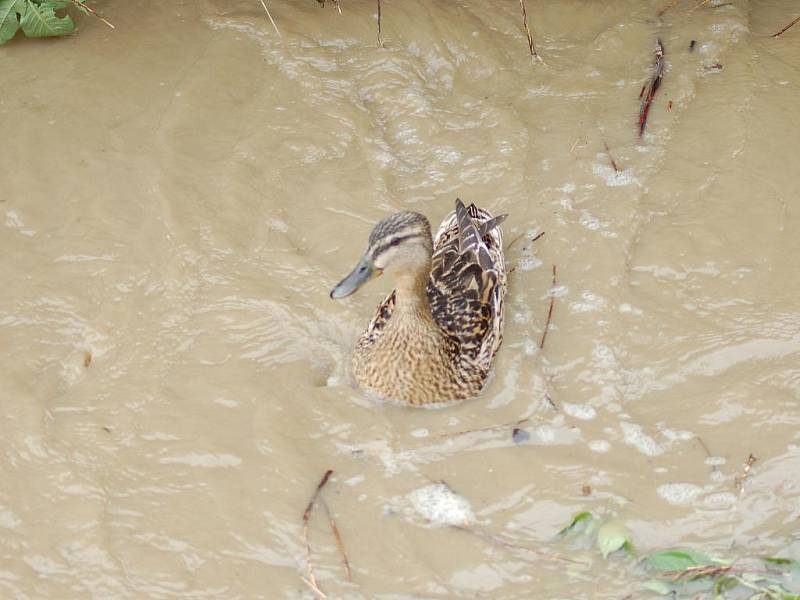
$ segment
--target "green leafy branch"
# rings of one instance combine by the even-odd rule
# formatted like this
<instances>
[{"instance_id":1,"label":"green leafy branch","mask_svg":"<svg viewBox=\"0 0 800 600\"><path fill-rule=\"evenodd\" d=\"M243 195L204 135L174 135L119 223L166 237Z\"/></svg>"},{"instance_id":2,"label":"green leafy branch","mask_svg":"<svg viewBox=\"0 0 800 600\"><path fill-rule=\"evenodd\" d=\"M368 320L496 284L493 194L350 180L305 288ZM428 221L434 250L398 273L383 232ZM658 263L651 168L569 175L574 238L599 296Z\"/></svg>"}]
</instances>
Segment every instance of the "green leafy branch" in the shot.
<instances>
[{"instance_id":1,"label":"green leafy branch","mask_svg":"<svg viewBox=\"0 0 800 600\"><path fill-rule=\"evenodd\" d=\"M0 45L9 41L21 29L26 36L33 38L62 36L72 34L75 30L74 22L69 15L59 16L55 12L64 10L68 5L72 4L86 14L96 17L110 27L115 28L112 24L89 7L85 5L85 0L0 0Z\"/></svg>"},{"instance_id":2,"label":"green leafy branch","mask_svg":"<svg viewBox=\"0 0 800 600\"><path fill-rule=\"evenodd\" d=\"M791 591L785 586L800 579L800 562L790 558L772 557L740 562L736 564L732 561L714 557L700 551L685 549L668 549L647 555L641 562L653 578L643 584L644 588L657 594L678 597L710 598L721 600L729 597L744 598L751 600L800 600L800 594ZM609 517L598 517L589 512L580 512L558 533L559 537L582 538L591 542L605 558L619 550L633 556L635 552L629 530L618 519Z\"/></svg>"}]
</instances>

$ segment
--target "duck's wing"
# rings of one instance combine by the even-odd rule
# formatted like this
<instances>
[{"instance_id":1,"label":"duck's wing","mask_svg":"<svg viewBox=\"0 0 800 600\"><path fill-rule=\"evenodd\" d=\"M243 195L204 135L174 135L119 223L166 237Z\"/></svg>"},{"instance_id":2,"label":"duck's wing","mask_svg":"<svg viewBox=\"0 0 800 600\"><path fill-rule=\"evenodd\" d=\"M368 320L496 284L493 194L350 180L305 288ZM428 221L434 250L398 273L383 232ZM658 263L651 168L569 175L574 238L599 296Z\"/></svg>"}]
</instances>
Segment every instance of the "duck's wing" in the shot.
<instances>
[{"instance_id":1,"label":"duck's wing","mask_svg":"<svg viewBox=\"0 0 800 600\"><path fill-rule=\"evenodd\" d=\"M442 223L434 239L434 249L428 293L433 315L440 327L452 338L458 341L462 355L479 363L488 371L492 359L502 340L503 302L506 286L506 273L502 245L502 233L499 227L506 215L494 217L487 211L472 205L466 208L460 200L456 200L456 209Z\"/></svg>"}]
</instances>

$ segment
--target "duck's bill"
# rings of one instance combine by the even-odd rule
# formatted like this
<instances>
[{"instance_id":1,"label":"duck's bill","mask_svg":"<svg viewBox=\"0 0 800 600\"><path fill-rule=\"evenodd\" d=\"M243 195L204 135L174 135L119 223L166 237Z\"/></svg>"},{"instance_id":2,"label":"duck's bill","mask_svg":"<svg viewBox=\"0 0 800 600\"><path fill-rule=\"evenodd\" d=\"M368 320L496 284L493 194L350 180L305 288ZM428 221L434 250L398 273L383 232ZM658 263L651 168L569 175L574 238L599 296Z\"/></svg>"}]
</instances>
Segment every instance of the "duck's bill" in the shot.
<instances>
[{"instance_id":1,"label":"duck's bill","mask_svg":"<svg viewBox=\"0 0 800 600\"><path fill-rule=\"evenodd\" d=\"M368 256L364 256L349 275L348 275L331 290L330 295L331 299L338 299L346 297L352 294L368 281L380 275L382 271L374 267L371 260Z\"/></svg>"}]
</instances>

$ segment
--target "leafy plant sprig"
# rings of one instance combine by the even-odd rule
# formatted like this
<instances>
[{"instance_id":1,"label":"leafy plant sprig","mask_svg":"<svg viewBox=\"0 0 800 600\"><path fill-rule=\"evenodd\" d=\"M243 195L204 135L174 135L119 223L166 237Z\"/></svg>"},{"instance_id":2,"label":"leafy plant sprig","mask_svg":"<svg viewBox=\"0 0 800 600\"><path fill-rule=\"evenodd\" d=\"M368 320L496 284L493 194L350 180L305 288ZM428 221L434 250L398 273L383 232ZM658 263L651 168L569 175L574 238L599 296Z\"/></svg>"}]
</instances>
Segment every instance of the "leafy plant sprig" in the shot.
<instances>
[{"instance_id":1,"label":"leafy plant sprig","mask_svg":"<svg viewBox=\"0 0 800 600\"><path fill-rule=\"evenodd\" d=\"M0 0L0 45L9 41L21 29L26 36L31 38L62 36L72 34L75 30L75 24L69 15L59 16L55 11L63 11L68 5L72 4L86 14L97 17L110 27L115 28L112 24L89 7L85 5L85 0Z\"/></svg>"}]
</instances>

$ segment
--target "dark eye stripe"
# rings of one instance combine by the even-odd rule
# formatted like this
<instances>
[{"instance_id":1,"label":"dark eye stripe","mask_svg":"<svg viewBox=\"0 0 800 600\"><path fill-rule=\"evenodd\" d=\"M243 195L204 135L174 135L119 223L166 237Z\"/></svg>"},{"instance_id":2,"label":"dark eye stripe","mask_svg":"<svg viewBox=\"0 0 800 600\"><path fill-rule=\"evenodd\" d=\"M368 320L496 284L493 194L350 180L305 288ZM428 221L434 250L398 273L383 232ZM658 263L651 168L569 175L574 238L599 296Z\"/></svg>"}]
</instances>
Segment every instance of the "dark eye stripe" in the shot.
<instances>
[{"instance_id":1,"label":"dark eye stripe","mask_svg":"<svg viewBox=\"0 0 800 600\"><path fill-rule=\"evenodd\" d=\"M394 245L398 245L408 240L415 238L419 238L423 237L422 234L416 233L398 237L387 243L382 244L373 250L372 255L373 260L375 259L389 248Z\"/></svg>"}]
</instances>

